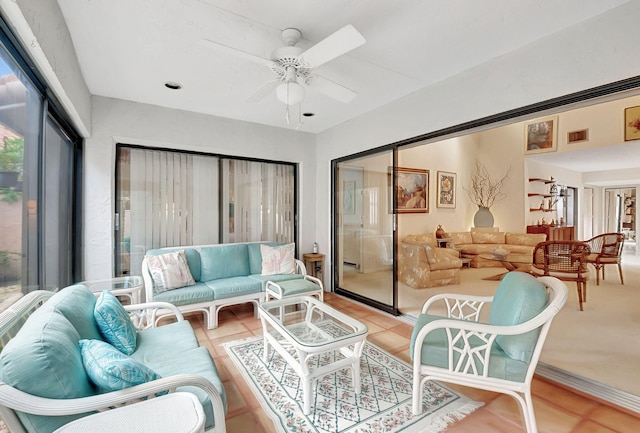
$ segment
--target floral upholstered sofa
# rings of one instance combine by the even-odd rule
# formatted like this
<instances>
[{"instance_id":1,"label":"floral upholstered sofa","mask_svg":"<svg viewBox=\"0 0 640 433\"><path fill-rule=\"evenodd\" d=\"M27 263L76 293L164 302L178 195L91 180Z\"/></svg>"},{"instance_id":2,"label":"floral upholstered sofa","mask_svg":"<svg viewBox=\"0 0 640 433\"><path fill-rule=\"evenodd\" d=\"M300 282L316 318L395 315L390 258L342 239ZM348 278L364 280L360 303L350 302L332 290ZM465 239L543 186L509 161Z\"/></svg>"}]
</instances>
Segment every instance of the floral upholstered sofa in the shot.
<instances>
[{"instance_id":1,"label":"floral upholstered sofa","mask_svg":"<svg viewBox=\"0 0 640 433\"><path fill-rule=\"evenodd\" d=\"M398 275L399 281L413 288L419 289L460 283L460 270L462 266L462 261L455 249L438 247L435 234L407 235L398 246Z\"/></svg>"},{"instance_id":2,"label":"floral upholstered sofa","mask_svg":"<svg viewBox=\"0 0 640 433\"><path fill-rule=\"evenodd\" d=\"M486 267L502 267L500 261L485 259L479 256L481 254L490 253L494 250L500 248L504 249L513 254L519 254L532 256L534 248L538 243L546 241L546 234L531 234L493 231L481 231L473 230L462 232L451 232L446 235L452 239L452 243L455 248L460 251L461 257L471 259L470 266L475 268Z\"/></svg>"}]
</instances>

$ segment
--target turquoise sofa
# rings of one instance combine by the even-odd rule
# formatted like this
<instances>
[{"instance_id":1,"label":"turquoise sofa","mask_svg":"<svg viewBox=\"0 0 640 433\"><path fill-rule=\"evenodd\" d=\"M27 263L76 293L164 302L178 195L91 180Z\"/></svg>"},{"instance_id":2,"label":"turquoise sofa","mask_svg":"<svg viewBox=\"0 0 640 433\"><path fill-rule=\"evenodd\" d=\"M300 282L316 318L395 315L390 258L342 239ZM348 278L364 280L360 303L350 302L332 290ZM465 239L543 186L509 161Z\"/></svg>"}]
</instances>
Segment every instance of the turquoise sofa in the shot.
<instances>
[{"instance_id":1,"label":"turquoise sofa","mask_svg":"<svg viewBox=\"0 0 640 433\"><path fill-rule=\"evenodd\" d=\"M262 275L262 262L261 245L275 246L282 245L274 242L250 242L246 243L219 244L182 247L172 247L148 250L145 256L156 256L184 249L188 266L196 284L158 293L146 257L142 263L142 274L145 284L145 296L147 302L158 301L167 302L177 306L182 313L198 311L204 313L209 329L217 328L219 310L226 306L250 302L254 304L257 312L257 306L264 298L267 281L278 282L304 278L306 270L302 261L295 259L296 273L288 274Z\"/></svg>"},{"instance_id":2,"label":"turquoise sofa","mask_svg":"<svg viewBox=\"0 0 640 433\"><path fill-rule=\"evenodd\" d=\"M28 294L0 315L0 341L2 345L0 357L0 415L12 432L49 433L75 419L120 405L127 404L168 392L185 391L195 394L202 403L206 417L206 432L225 433L226 395L214 361L206 347L200 347L192 327L173 306L160 303L125 306L122 315L133 315L132 326L135 345L128 357L152 370L158 378L133 386L111 391L99 388L88 369L80 341L104 341L109 339L95 318L96 296L84 285L73 285L54 293L41 291ZM174 310L176 321L157 327L155 313L159 310Z\"/></svg>"}]
</instances>

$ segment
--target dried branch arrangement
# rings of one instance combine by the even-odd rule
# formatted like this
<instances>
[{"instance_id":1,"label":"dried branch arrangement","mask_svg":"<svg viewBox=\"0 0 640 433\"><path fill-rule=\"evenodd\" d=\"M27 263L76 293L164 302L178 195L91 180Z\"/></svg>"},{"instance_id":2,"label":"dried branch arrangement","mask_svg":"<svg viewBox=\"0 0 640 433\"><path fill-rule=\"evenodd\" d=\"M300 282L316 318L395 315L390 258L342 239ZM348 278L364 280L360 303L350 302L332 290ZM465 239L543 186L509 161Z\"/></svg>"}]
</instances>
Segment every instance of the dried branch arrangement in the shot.
<instances>
[{"instance_id":1,"label":"dried branch arrangement","mask_svg":"<svg viewBox=\"0 0 640 433\"><path fill-rule=\"evenodd\" d=\"M464 188L472 202L481 207L490 208L495 202L506 198L506 194L501 190L508 179L510 168L507 171L504 176L494 181L486 168L477 159L475 162L475 168L471 176L471 185L469 189Z\"/></svg>"}]
</instances>

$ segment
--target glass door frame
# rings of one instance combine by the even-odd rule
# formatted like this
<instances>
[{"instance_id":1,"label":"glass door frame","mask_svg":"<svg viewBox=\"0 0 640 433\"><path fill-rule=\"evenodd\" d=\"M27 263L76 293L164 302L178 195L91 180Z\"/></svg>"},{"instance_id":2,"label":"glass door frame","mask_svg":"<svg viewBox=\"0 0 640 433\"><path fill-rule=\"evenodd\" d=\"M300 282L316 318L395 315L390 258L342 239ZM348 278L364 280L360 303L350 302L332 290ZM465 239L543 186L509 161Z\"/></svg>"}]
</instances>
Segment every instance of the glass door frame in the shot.
<instances>
[{"instance_id":1,"label":"glass door frame","mask_svg":"<svg viewBox=\"0 0 640 433\"><path fill-rule=\"evenodd\" d=\"M392 301L391 305L366 297L339 287L340 263L339 250L340 217L338 213L340 209L338 201L342 195L337 193L339 165L365 157L391 152L392 159L391 172L391 191L396 191L396 181L395 170L397 165L398 151L398 144L393 144L382 147L339 158L331 161L331 212L332 218L331 231L332 259L331 286L334 292L341 295L396 316L400 315L398 307L397 266L397 229L396 194L391 194L393 210L392 221L392 251L393 255L392 274Z\"/></svg>"}]
</instances>

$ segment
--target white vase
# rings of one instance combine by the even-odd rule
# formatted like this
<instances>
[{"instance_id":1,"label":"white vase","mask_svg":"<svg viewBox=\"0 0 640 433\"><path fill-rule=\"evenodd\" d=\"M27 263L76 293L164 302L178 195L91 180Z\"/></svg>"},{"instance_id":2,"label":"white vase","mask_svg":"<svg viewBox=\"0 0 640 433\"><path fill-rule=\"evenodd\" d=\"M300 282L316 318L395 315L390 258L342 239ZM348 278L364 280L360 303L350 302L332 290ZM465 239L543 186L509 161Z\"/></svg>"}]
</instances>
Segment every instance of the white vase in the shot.
<instances>
[{"instance_id":1,"label":"white vase","mask_svg":"<svg viewBox=\"0 0 640 433\"><path fill-rule=\"evenodd\" d=\"M474 216L474 227L493 227L494 222L494 218L492 214L489 209L490 208L479 206L478 210Z\"/></svg>"}]
</instances>

